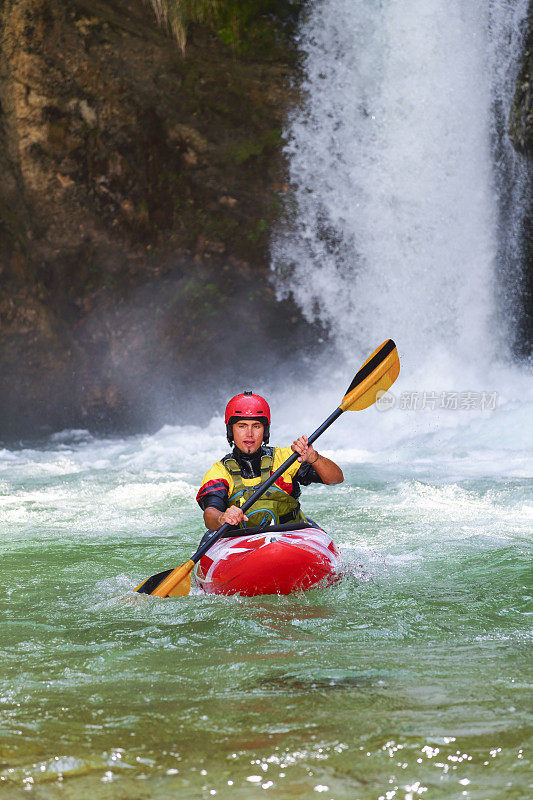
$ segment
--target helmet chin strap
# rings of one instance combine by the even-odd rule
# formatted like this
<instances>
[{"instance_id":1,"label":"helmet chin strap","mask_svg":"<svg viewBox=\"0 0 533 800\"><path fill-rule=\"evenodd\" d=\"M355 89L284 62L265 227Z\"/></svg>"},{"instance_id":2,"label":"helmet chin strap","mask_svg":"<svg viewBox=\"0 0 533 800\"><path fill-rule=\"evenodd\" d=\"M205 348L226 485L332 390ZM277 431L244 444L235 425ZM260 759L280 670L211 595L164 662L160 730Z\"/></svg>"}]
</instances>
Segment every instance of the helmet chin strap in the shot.
<instances>
[{"instance_id":1,"label":"helmet chin strap","mask_svg":"<svg viewBox=\"0 0 533 800\"><path fill-rule=\"evenodd\" d=\"M258 454L262 446L262 442L257 448L257 449L253 451L249 450L243 450L240 448L236 448L243 456L252 457Z\"/></svg>"}]
</instances>

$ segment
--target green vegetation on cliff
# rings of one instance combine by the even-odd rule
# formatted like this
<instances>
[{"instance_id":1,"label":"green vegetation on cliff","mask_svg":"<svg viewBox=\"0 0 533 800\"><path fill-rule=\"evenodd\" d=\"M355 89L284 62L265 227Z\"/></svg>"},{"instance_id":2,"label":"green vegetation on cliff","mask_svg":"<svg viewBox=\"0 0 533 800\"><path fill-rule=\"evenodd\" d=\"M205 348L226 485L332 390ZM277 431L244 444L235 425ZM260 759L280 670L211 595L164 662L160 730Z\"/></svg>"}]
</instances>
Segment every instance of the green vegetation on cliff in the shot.
<instances>
[{"instance_id":1,"label":"green vegetation on cliff","mask_svg":"<svg viewBox=\"0 0 533 800\"><path fill-rule=\"evenodd\" d=\"M264 52L275 49L281 45L286 46L288 39L293 30L305 0L150 0L159 21L171 30L183 52L185 52L188 28L193 23L203 23L215 33L223 43L230 45L239 56L245 54L251 46Z\"/></svg>"}]
</instances>

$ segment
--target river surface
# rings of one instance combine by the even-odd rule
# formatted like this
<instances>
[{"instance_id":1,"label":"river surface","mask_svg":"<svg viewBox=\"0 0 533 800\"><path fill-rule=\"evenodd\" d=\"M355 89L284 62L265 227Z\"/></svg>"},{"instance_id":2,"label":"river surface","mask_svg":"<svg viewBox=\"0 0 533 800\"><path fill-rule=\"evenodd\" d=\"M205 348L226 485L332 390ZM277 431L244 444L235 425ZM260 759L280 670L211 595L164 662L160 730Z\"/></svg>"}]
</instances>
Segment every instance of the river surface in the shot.
<instances>
[{"instance_id":1,"label":"river surface","mask_svg":"<svg viewBox=\"0 0 533 800\"><path fill-rule=\"evenodd\" d=\"M143 578L188 559L204 531L195 495L205 467L226 451L221 417L204 428L166 427L153 436L98 440L83 432L64 432L34 447L5 450L0 453L0 501L3 537L0 570L2 628L0 798L159 800L170 798L325 798L339 800L470 798L493 800L531 798L531 767L526 748L531 717L531 532L533 516L531 485L531 404L507 402L492 410L362 412L344 415L325 437L321 447L344 467L346 481L341 486L304 488L304 508L327 528L341 548L343 579L334 587L286 597L226 598L193 593L185 598L162 600L134 594L131 589ZM330 412L329 397L313 397L314 412L304 411L312 428ZM273 429L273 439L286 444L303 419Z\"/></svg>"}]
</instances>

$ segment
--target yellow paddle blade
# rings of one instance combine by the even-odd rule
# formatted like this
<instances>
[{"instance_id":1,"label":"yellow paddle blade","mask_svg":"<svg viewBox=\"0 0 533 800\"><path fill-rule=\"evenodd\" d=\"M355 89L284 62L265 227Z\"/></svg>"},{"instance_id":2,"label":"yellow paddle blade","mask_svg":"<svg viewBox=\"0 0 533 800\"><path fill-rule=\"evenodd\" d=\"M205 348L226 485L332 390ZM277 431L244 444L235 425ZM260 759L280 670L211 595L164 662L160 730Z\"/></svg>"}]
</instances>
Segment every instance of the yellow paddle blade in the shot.
<instances>
[{"instance_id":1,"label":"yellow paddle blade","mask_svg":"<svg viewBox=\"0 0 533 800\"><path fill-rule=\"evenodd\" d=\"M395 343L390 338L380 345L369 357L355 376L340 405L341 411L352 410L362 410L375 403L378 398L390 388L399 375L400 369L400 363Z\"/></svg>"},{"instance_id":2,"label":"yellow paddle blade","mask_svg":"<svg viewBox=\"0 0 533 800\"><path fill-rule=\"evenodd\" d=\"M185 596L189 594L191 589L191 579L190 574L193 568L195 562L190 559L179 567L175 569L154 589L149 593L153 596L163 597L172 596Z\"/></svg>"},{"instance_id":3,"label":"yellow paddle blade","mask_svg":"<svg viewBox=\"0 0 533 800\"><path fill-rule=\"evenodd\" d=\"M189 571L184 578L181 578L171 591L167 592L169 597L182 596L186 596L190 594L191 588L191 571Z\"/></svg>"}]
</instances>

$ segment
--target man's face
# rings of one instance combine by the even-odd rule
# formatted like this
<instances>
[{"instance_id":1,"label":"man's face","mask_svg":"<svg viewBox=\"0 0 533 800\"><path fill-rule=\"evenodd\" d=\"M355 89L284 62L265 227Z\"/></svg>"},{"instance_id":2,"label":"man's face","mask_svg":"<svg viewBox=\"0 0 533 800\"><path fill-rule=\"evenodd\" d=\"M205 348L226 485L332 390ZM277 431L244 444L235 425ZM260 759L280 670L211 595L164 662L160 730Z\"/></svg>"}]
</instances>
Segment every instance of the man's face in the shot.
<instances>
[{"instance_id":1,"label":"man's face","mask_svg":"<svg viewBox=\"0 0 533 800\"><path fill-rule=\"evenodd\" d=\"M255 453L261 445L264 433L264 425L257 420L241 420L233 424L233 436L235 444L242 452L249 454Z\"/></svg>"}]
</instances>

